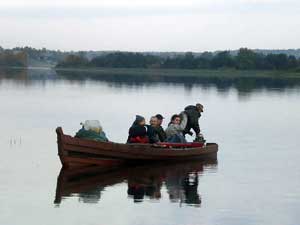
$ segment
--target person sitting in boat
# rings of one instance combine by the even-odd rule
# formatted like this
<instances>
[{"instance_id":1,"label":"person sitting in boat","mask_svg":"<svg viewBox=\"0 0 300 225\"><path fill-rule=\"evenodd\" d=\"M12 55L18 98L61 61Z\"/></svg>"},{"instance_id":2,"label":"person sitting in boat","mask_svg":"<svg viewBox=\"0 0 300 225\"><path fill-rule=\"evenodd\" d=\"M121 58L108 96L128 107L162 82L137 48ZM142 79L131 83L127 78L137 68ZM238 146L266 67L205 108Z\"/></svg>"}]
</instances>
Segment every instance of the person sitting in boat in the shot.
<instances>
[{"instance_id":1,"label":"person sitting in boat","mask_svg":"<svg viewBox=\"0 0 300 225\"><path fill-rule=\"evenodd\" d=\"M127 141L127 143L149 143L149 139L147 133L147 128L145 122L145 118L139 115L136 115L136 118L129 130L129 135Z\"/></svg>"},{"instance_id":2,"label":"person sitting in boat","mask_svg":"<svg viewBox=\"0 0 300 225\"><path fill-rule=\"evenodd\" d=\"M156 116L152 116L150 119L150 125L146 125L147 129L147 135L149 139L149 143L158 143L160 141L157 128L158 128L158 120Z\"/></svg>"},{"instance_id":3,"label":"person sitting in boat","mask_svg":"<svg viewBox=\"0 0 300 225\"><path fill-rule=\"evenodd\" d=\"M164 142L165 141L167 137L166 138L166 134L162 126L163 121L164 117L160 114L158 114L155 116L157 119L157 124L156 129L155 129L157 134L160 141L160 142Z\"/></svg>"},{"instance_id":4,"label":"person sitting in boat","mask_svg":"<svg viewBox=\"0 0 300 225\"><path fill-rule=\"evenodd\" d=\"M170 122L168 127L166 130L166 134L167 138L165 141L165 142L176 143L185 143L187 142L183 134L183 132L186 126L187 122L187 115L184 113L179 114L181 115L176 114L171 117L171 122ZM182 121L181 119L182 116Z\"/></svg>"},{"instance_id":5,"label":"person sitting in boat","mask_svg":"<svg viewBox=\"0 0 300 225\"><path fill-rule=\"evenodd\" d=\"M107 142L109 141L103 129L98 120L86 120L85 123L81 123L82 127L76 134L75 137L85 139L99 141L103 142Z\"/></svg>"},{"instance_id":6,"label":"person sitting in boat","mask_svg":"<svg viewBox=\"0 0 300 225\"><path fill-rule=\"evenodd\" d=\"M187 124L183 133L192 135L191 129L193 129L196 135L195 141L202 141L204 140L203 136L200 132L199 119L200 118L204 108L202 104L198 103L195 105L190 105L186 107L185 106L184 112L187 116Z\"/></svg>"}]
</instances>

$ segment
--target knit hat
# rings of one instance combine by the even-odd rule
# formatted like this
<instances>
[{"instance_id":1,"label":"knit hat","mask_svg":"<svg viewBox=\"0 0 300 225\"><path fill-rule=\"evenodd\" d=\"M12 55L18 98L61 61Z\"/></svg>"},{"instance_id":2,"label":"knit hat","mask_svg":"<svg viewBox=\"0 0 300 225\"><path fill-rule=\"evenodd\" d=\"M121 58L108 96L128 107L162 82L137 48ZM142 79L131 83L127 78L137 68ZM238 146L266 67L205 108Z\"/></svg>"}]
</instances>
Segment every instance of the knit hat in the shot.
<instances>
[{"instance_id":1,"label":"knit hat","mask_svg":"<svg viewBox=\"0 0 300 225\"><path fill-rule=\"evenodd\" d=\"M135 123L138 124L144 120L146 119L142 116L138 115L136 115Z\"/></svg>"}]
</instances>

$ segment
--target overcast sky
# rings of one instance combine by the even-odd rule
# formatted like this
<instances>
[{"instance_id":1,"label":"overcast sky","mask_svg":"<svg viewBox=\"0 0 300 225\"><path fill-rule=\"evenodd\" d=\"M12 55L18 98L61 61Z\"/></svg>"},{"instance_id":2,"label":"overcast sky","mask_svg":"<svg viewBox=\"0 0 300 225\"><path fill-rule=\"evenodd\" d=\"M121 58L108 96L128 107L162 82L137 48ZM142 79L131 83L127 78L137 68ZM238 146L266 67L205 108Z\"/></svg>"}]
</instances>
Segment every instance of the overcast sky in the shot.
<instances>
[{"instance_id":1,"label":"overcast sky","mask_svg":"<svg viewBox=\"0 0 300 225\"><path fill-rule=\"evenodd\" d=\"M242 47L272 49L300 48L300 0L180 0L71 0L9 0L0 2L0 46L7 48L18 46L31 46L37 48L45 47L50 49L71 50L116 50L139 51L197 51L235 49Z\"/></svg>"}]
</instances>

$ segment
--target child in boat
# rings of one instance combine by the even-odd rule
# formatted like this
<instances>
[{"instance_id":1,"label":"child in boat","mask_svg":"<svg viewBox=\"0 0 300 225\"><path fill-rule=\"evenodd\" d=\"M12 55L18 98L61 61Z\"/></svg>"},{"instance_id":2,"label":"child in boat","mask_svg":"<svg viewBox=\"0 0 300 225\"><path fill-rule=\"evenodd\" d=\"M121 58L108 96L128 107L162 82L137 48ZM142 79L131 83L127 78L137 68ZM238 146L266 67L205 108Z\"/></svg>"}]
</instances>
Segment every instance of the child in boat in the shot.
<instances>
[{"instance_id":1,"label":"child in boat","mask_svg":"<svg viewBox=\"0 0 300 225\"><path fill-rule=\"evenodd\" d=\"M76 133L75 137L85 139L99 141L103 142L107 142L109 141L103 129L98 120L88 120L84 122L86 123L80 123L83 125L81 129Z\"/></svg>"},{"instance_id":2,"label":"child in boat","mask_svg":"<svg viewBox=\"0 0 300 225\"><path fill-rule=\"evenodd\" d=\"M147 130L144 117L139 115L136 115L136 118L129 130L129 135L127 141L127 143L149 143L149 139L147 134Z\"/></svg>"},{"instance_id":3,"label":"child in boat","mask_svg":"<svg viewBox=\"0 0 300 225\"><path fill-rule=\"evenodd\" d=\"M183 132L186 126L187 122L187 115L184 113L179 114L181 115L176 114L171 117L171 122L170 122L168 127L165 132L167 137L166 142L173 143L185 143L187 142L183 134ZM182 116L182 121L181 119Z\"/></svg>"}]
</instances>

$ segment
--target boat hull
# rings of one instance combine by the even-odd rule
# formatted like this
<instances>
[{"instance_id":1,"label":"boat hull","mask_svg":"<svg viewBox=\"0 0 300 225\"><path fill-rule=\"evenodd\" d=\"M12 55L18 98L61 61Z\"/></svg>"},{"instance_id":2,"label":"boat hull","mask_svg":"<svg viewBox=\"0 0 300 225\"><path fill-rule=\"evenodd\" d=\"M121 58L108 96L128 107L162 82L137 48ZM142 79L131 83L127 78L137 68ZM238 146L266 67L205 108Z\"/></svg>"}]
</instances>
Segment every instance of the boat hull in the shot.
<instances>
[{"instance_id":1,"label":"boat hull","mask_svg":"<svg viewBox=\"0 0 300 225\"><path fill-rule=\"evenodd\" d=\"M75 138L64 134L62 128L60 127L56 128L58 147L58 154L64 167L81 167L93 165L104 166L115 166L123 164L136 164L159 161L177 161L197 159L217 159L218 145L214 143L208 143L202 147L198 147L185 149L181 148L167 148L163 146L148 144L124 144L109 142L100 142Z\"/></svg>"}]
</instances>

